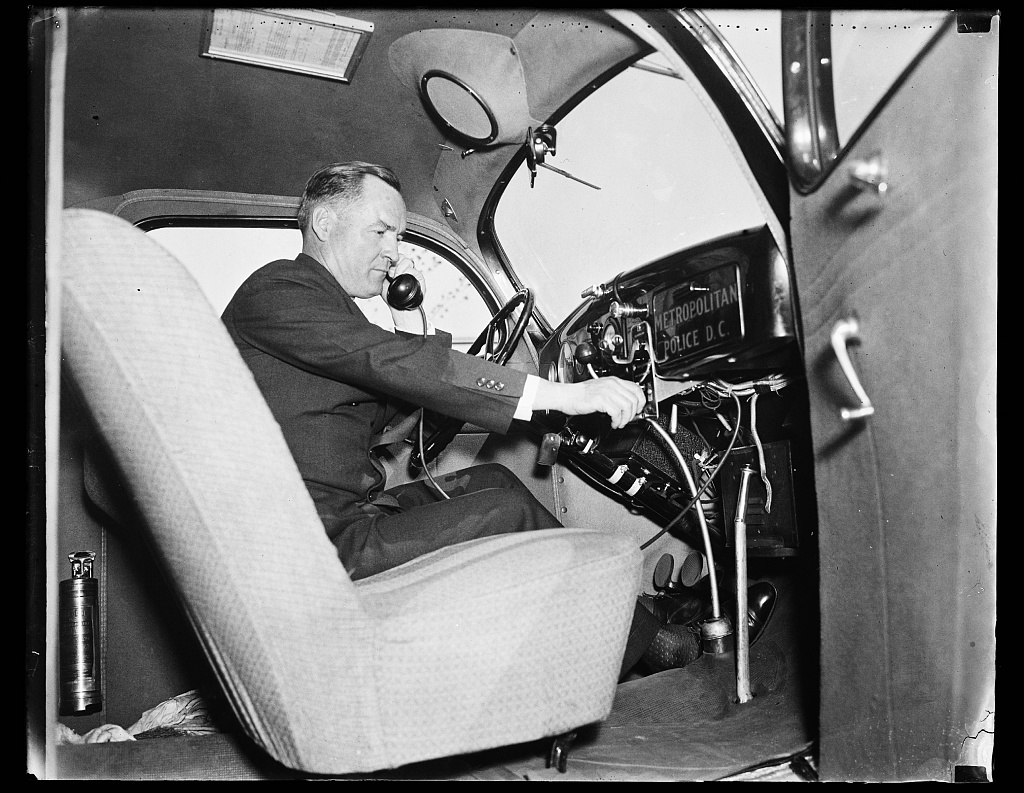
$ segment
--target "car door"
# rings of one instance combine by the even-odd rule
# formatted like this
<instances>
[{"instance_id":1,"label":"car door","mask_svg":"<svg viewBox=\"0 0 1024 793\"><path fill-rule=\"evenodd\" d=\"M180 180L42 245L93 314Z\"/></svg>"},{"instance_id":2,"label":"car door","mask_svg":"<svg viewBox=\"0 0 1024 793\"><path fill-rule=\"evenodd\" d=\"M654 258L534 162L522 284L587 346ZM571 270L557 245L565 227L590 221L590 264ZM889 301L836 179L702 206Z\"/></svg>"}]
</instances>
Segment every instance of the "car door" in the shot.
<instances>
[{"instance_id":1,"label":"car door","mask_svg":"<svg viewBox=\"0 0 1024 793\"><path fill-rule=\"evenodd\" d=\"M991 768L991 734L994 728L996 245L997 76L998 16L985 32L950 15L847 141L838 137L835 110L846 98L834 94L832 37L840 26L825 12L783 12L783 66L791 188L791 241L804 335L819 514L821 620L820 771L823 779L894 780L963 778L977 767ZM868 69L872 64L850 60L845 68Z\"/></svg>"}]
</instances>

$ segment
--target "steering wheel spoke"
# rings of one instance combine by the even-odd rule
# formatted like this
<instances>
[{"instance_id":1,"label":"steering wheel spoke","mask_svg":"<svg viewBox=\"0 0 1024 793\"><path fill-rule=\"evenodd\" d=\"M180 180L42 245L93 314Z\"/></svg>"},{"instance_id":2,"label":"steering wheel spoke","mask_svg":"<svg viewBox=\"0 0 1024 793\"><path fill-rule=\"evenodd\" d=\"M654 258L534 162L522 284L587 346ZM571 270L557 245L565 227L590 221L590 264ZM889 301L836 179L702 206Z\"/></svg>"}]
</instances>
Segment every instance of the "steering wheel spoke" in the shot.
<instances>
[{"instance_id":1,"label":"steering wheel spoke","mask_svg":"<svg viewBox=\"0 0 1024 793\"><path fill-rule=\"evenodd\" d=\"M478 357L483 350L483 359L502 366L506 365L525 332L533 311L534 299L530 290L524 287L514 295L491 319L466 353ZM416 472L435 459L449 445L465 424L462 419L446 418L439 422L436 428L424 442L422 459L419 448L415 448L408 463ZM514 311L521 305L522 310L511 332L507 331L506 324Z\"/></svg>"}]
</instances>

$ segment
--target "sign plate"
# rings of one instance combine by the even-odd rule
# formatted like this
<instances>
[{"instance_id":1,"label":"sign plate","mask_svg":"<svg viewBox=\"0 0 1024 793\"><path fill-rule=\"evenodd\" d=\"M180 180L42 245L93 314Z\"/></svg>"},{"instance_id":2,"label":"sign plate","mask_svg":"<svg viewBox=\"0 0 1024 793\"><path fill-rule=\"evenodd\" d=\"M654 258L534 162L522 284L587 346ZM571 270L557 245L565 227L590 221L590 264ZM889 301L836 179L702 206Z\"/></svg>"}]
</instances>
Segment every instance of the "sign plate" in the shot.
<instances>
[{"instance_id":1,"label":"sign plate","mask_svg":"<svg viewBox=\"0 0 1024 793\"><path fill-rule=\"evenodd\" d=\"M741 275L738 264L729 264L702 273L683 283L655 293L652 300L652 318L657 359L659 363L679 363L699 358L712 351L742 341L744 334Z\"/></svg>"}]
</instances>

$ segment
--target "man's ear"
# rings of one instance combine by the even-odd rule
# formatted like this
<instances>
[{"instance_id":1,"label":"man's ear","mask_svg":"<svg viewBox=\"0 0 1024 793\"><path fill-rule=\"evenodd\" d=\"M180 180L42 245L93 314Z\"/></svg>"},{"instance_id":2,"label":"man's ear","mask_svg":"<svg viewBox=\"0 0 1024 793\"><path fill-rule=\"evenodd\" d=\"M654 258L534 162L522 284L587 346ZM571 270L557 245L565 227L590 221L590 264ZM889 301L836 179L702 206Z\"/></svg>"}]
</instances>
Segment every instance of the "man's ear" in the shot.
<instances>
[{"instance_id":1,"label":"man's ear","mask_svg":"<svg viewBox=\"0 0 1024 793\"><path fill-rule=\"evenodd\" d=\"M331 208L322 204L314 207L311 213L309 226L311 230L320 242L325 242L329 235L333 223L335 219L335 214Z\"/></svg>"}]
</instances>

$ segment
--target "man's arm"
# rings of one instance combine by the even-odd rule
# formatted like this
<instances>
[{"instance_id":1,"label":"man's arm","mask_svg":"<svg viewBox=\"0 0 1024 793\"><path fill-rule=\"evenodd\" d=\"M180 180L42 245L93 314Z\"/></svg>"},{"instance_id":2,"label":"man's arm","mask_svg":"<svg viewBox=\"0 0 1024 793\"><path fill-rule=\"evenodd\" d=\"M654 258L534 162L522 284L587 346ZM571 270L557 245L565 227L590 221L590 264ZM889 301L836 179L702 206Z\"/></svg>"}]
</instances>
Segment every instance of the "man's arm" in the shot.
<instances>
[{"instance_id":1,"label":"man's arm","mask_svg":"<svg viewBox=\"0 0 1024 793\"><path fill-rule=\"evenodd\" d=\"M642 388L633 383L610 377L571 384L554 383L529 375L514 415L518 419L529 419L534 410L555 410L570 416L602 411L610 416L613 428L620 428L633 419L642 409L646 401ZM391 309L396 331L429 334L434 331L425 313ZM426 291L425 279L409 259L403 259L392 268L392 277L409 272L416 277L425 295ZM386 282L381 294L386 298L388 286Z\"/></svg>"},{"instance_id":2,"label":"man's arm","mask_svg":"<svg viewBox=\"0 0 1024 793\"><path fill-rule=\"evenodd\" d=\"M529 395L529 389L535 384L535 392L530 408L534 410L553 410L569 415L578 415L598 412L607 414L611 418L612 428L621 428L634 419L644 407L646 400L643 390L637 384L614 377L604 377L571 384L551 382L538 377L530 376L525 397Z\"/></svg>"},{"instance_id":3,"label":"man's arm","mask_svg":"<svg viewBox=\"0 0 1024 793\"><path fill-rule=\"evenodd\" d=\"M526 380L526 374L454 351L435 336L428 339L384 330L369 322L348 296L314 272L295 267L269 274L239 292L224 316L235 341L309 373L368 391L387 395L500 433L508 431Z\"/></svg>"}]
</instances>

